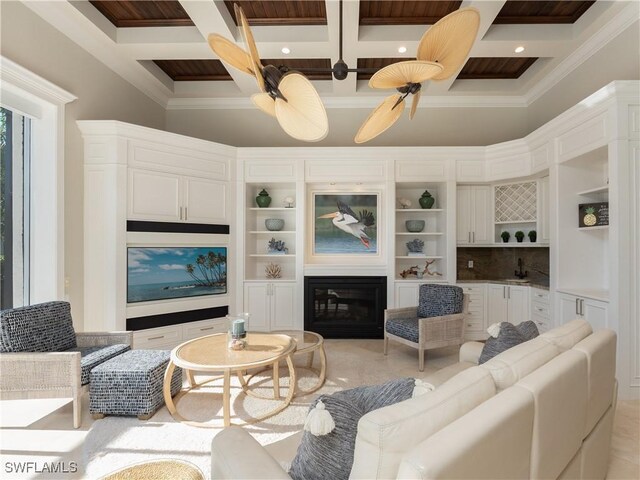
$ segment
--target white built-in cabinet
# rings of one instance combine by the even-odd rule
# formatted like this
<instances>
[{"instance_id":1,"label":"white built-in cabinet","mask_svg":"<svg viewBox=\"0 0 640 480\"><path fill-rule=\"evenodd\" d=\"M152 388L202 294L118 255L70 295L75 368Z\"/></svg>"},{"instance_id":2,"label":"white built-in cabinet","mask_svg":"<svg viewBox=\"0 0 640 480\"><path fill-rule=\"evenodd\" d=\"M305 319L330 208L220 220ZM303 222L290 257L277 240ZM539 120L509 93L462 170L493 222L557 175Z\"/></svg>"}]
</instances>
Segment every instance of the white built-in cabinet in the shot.
<instances>
[{"instance_id":1,"label":"white built-in cabinet","mask_svg":"<svg viewBox=\"0 0 640 480\"><path fill-rule=\"evenodd\" d=\"M474 284L464 284L458 285L463 288L464 294L468 295L469 301L469 315L466 320L465 333L466 340L482 340L487 338L486 327L487 312L486 309L487 305L486 298L486 289L487 285L482 283Z\"/></svg>"},{"instance_id":2,"label":"white built-in cabinet","mask_svg":"<svg viewBox=\"0 0 640 480\"><path fill-rule=\"evenodd\" d=\"M487 312L490 323L509 322L514 324L518 324L529 319L529 287L524 286L520 286L489 284L487 287Z\"/></svg>"},{"instance_id":3,"label":"white built-in cabinet","mask_svg":"<svg viewBox=\"0 0 640 480\"><path fill-rule=\"evenodd\" d=\"M538 228L537 243L549 244L550 240L550 203L549 177L547 176L538 180L538 220L537 222Z\"/></svg>"},{"instance_id":4,"label":"white built-in cabinet","mask_svg":"<svg viewBox=\"0 0 640 480\"><path fill-rule=\"evenodd\" d=\"M581 318L588 321L594 330L608 328L608 302L564 293L558 293L557 296L559 304L560 324L563 324L578 318Z\"/></svg>"},{"instance_id":5,"label":"white built-in cabinet","mask_svg":"<svg viewBox=\"0 0 640 480\"><path fill-rule=\"evenodd\" d=\"M491 187L486 185L465 185L457 187L457 216L456 220L457 240L457 245L488 244L493 243L492 224L492 196Z\"/></svg>"},{"instance_id":6,"label":"white built-in cabinet","mask_svg":"<svg viewBox=\"0 0 640 480\"><path fill-rule=\"evenodd\" d=\"M267 331L296 329L296 282L246 282L244 288L244 310L250 314L248 329L252 331Z\"/></svg>"},{"instance_id":7,"label":"white built-in cabinet","mask_svg":"<svg viewBox=\"0 0 640 480\"><path fill-rule=\"evenodd\" d=\"M225 182L174 174L165 172L142 169L130 168L129 173L128 218L134 220L206 223L225 222L226 202L226 186Z\"/></svg>"}]
</instances>

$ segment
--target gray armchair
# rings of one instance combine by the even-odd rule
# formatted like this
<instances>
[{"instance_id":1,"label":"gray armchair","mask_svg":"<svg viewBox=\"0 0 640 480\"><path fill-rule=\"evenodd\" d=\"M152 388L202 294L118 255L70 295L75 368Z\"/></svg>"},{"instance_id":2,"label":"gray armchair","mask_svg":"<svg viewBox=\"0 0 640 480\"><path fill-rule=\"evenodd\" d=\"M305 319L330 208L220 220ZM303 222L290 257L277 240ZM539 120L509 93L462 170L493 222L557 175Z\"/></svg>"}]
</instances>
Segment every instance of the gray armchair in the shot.
<instances>
[{"instance_id":1,"label":"gray armchair","mask_svg":"<svg viewBox=\"0 0 640 480\"><path fill-rule=\"evenodd\" d=\"M384 327L384 354L387 355L389 339L419 349L419 370L424 372L424 354L425 350L463 344L469 300L460 287L448 285L426 284L420 286L419 306L385 310Z\"/></svg>"},{"instance_id":2,"label":"gray armchair","mask_svg":"<svg viewBox=\"0 0 640 480\"><path fill-rule=\"evenodd\" d=\"M73 398L74 428L79 428L81 420L81 396L88 388L90 370L96 366L130 349L132 345L132 332L88 333L75 333L70 312L70 305L66 302L57 301L8 310L0 312L0 399L63 398Z\"/></svg>"}]
</instances>

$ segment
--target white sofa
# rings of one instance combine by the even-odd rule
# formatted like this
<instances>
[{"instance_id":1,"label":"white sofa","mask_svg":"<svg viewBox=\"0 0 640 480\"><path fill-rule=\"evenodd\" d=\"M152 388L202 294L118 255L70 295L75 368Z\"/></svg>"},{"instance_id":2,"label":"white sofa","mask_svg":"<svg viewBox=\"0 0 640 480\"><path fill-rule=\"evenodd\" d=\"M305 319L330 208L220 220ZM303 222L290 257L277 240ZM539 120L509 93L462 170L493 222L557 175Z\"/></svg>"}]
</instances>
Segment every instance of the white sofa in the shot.
<instances>
[{"instance_id":1,"label":"white sofa","mask_svg":"<svg viewBox=\"0 0 640 480\"><path fill-rule=\"evenodd\" d=\"M459 363L440 371L428 380L437 385L435 390L424 395L368 413L359 421L351 479L440 479L467 478L602 479L606 477L616 396L615 363L616 335L610 330L593 331L585 320L575 320L498 355L481 366L476 365L482 348L482 343L470 342L461 347ZM281 465L295 456L299 436L263 448L243 428L231 427L215 436L212 446L212 477L216 479L290 479Z\"/></svg>"}]
</instances>

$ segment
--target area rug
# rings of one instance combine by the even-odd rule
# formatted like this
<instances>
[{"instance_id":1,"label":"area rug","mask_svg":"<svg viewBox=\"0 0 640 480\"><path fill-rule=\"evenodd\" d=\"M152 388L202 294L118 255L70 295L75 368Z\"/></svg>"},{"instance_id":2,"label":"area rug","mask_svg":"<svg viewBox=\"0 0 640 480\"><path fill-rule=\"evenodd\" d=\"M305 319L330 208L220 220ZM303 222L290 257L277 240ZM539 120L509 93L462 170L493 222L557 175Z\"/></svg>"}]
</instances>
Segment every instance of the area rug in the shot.
<instances>
[{"instance_id":1,"label":"area rug","mask_svg":"<svg viewBox=\"0 0 640 480\"><path fill-rule=\"evenodd\" d=\"M180 399L177 404L178 411L186 418L202 422L211 422L219 428L199 428L176 422L165 407L161 409L150 419L144 422L132 417L109 417L93 422L83 444L84 475L89 478L96 478L135 463L165 459L176 459L194 463L209 479L211 468L211 441L221 431L222 421L221 379L215 379L205 388L191 392ZM382 355L382 340L327 340L325 344L328 364L326 384L315 393L294 398L290 406L277 415L260 422L242 426L263 446L286 438L302 430L310 403L318 394L327 394L361 385L378 384L397 377L425 377L444 367L457 361L457 349L442 349L428 355L424 372L418 372L417 351L400 345L391 344L389 355ZM232 423L241 423L274 409L276 401L258 399L242 394L238 378L232 380ZM252 385L256 392L266 396L273 393L272 377L266 373L253 378ZM311 387L317 378L305 369L297 369L302 389ZM287 370L284 366L281 370L281 395L285 396L288 384ZM204 381L205 377L196 376L197 381Z\"/></svg>"}]
</instances>

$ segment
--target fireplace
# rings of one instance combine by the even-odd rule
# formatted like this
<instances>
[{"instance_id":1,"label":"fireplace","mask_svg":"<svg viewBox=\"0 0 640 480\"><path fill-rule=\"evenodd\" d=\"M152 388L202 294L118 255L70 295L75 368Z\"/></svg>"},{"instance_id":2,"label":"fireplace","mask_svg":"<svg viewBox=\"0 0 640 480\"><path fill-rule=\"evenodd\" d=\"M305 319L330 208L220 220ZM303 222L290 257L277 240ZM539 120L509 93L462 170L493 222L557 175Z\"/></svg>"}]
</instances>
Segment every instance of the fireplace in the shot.
<instances>
[{"instance_id":1,"label":"fireplace","mask_svg":"<svg viewBox=\"0 0 640 480\"><path fill-rule=\"evenodd\" d=\"M387 282L386 277L366 277L344 276L337 277L319 276L317 277L305 277L304 309L304 322L305 330L316 332L327 338L383 338L384 316L384 311L386 307L386 296Z\"/></svg>"}]
</instances>

